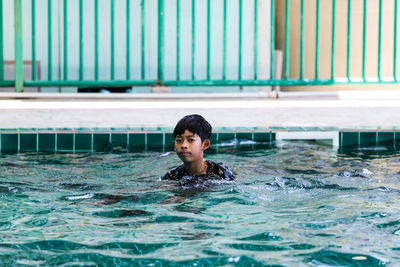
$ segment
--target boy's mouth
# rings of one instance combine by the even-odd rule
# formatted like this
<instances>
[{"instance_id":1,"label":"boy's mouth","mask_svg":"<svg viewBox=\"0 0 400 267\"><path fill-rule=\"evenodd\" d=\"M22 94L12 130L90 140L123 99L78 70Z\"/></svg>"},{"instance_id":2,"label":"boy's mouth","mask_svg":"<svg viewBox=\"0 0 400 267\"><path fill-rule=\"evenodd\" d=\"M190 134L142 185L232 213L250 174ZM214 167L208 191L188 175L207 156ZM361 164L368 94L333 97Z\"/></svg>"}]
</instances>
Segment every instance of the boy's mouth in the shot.
<instances>
[{"instance_id":1,"label":"boy's mouth","mask_svg":"<svg viewBox=\"0 0 400 267\"><path fill-rule=\"evenodd\" d=\"M180 152L179 155L184 156L188 156L192 153L188 152Z\"/></svg>"}]
</instances>

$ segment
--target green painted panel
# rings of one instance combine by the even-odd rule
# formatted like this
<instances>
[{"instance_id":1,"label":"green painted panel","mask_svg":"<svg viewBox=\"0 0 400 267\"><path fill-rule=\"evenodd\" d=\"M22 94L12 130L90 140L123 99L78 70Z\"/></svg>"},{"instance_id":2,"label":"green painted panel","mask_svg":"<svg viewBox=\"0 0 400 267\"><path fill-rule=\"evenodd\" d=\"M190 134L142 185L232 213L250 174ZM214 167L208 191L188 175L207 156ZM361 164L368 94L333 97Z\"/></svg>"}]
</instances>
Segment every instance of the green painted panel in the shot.
<instances>
[{"instance_id":1,"label":"green painted panel","mask_svg":"<svg viewBox=\"0 0 400 267\"><path fill-rule=\"evenodd\" d=\"M146 145L146 134L144 133L130 133L129 136L129 151L132 152L136 151L140 151L144 149Z\"/></svg>"},{"instance_id":2,"label":"green painted panel","mask_svg":"<svg viewBox=\"0 0 400 267\"><path fill-rule=\"evenodd\" d=\"M251 132L237 132L236 134L236 138L239 139L253 140L253 133Z\"/></svg>"},{"instance_id":3,"label":"green painted panel","mask_svg":"<svg viewBox=\"0 0 400 267\"><path fill-rule=\"evenodd\" d=\"M66 152L70 153L73 152L73 145L74 141L73 134L71 133L58 133L57 136L57 152Z\"/></svg>"},{"instance_id":4,"label":"green painted panel","mask_svg":"<svg viewBox=\"0 0 400 267\"><path fill-rule=\"evenodd\" d=\"M400 150L400 132L395 132L395 138L394 142L395 144L395 148L396 150Z\"/></svg>"},{"instance_id":5,"label":"green painted panel","mask_svg":"<svg viewBox=\"0 0 400 267\"><path fill-rule=\"evenodd\" d=\"M111 141L112 147L116 147L127 148L128 140L128 134L126 133L112 133L111 137Z\"/></svg>"},{"instance_id":6,"label":"green painted panel","mask_svg":"<svg viewBox=\"0 0 400 267\"><path fill-rule=\"evenodd\" d=\"M164 138L162 133L148 133L147 136L147 146L152 148L157 147L162 147L164 143Z\"/></svg>"},{"instance_id":7,"label":"green painted panel","mask_svg":"<svg viewBox=\"0 0 400 267\"><path fill-rule=\"evenodd\" d=\"M387 147L393 149L394 145L394 140L395 136L394 132L378 132L378 146L382 146Z\"/></svg>"},{"instance_id":8,"label":"green painted panel","mask_svg":"<svg viewBox=\"0 0 400 267\"><path fill-rule=\"evenodd\" d=\"M235 134L233 133L219 133L218 139L219 143L220 141L231 140L235 138Z\"/></svg>"},{"instance_id":9,"label":"green painted panel","mask_svg":"<svg viewBox=\"0 0 400 267\"><path fill-rule=\"evenodd\" d=\"M20 152L33 152L37 151L37 134L20 134Z\"/></svg>"},{"instance_id":10,"label":"green painted panel","mask_svg":"<svg viewBox=\"0 0 400 267\"><path fill-rule=\"evenodd\" d=\"M100 152L105 151L108 146L109 148L110 140L110 134L102 133L97 133L93 134L93 151Z\"/></svg>"},{"instance_id":11,"label":"green painted panel","mask_svg":"<svg viewBox=\"0 0 400 267\"><path fill-rule=\"evenodd\" d=\"M55 134L53 133L39 133L39 151L42 152L50 152L54 153L55 151Z\"/></svg>"},{"instance_id":12,"label":"green painted panel","mask_svg":"<svg viewBox=\"0 0 400 267\"><path fill-rule=\"evenodd\" d=\"M213 144L217 143L218 139L218 133L214 133L216 132L212 133L210 139L210 143Z\"/></svg>"},{"instance_id":13,"label":"green painted panel","mask_svg":"<svg viewBox=\"0 0 400 267\"><path fill-rule=\"evenodd\" d=\"M17 153L18 151L18 134L3 134L5 133L1 134L1 152L4 154L13 153Z\"/></svg>"},{"instance_id":14,"label":"green painted panel","mask_svg":"<svg viewBox=\"0 0 400 267\"><path fill-rule=\"evenodd\" d=\"M165 149L168 150L173 150L174 148L174 138L172 133L165 133Z\"/></svg>"},{"instance_id":15,"label":"green painted panel","mask_svg":"<svg viewBox=\"0 0 400 267\"><path fill-rule=\"evenodd\" d=\"M92 134L88 133L76 133L75 136L75 151L78 152L89 152L91 151L92 143Z\"/></svg>"},{"instance_id":16,"label":"green painted panel","mask_svg":"<svg viewBox=\"0 0 400 267\"><path fill-rule=\"evenodd\" d=\"M360 135L360 147L373 147L377 146L377 132L361 132Z\"/></svg>"},{"instance_id":17,"label":"green painted panel","mask_svg":"<svg viewBox=\"0 0 400 267\"><path fill-rule=\"evenodd\" d=\"M254 141L259 142L270 142L271 136L270 137L270 132L255 132L254 135Z\"/></svg>"},{"instance_id":18,"label":"green painted panel","mask_svg":"<svg viewBox=\"0 0 400 267\"><path fill-rule=\"evenodd\" d=\"M359 145L359 133L357 132L343 132L342 135L342 147L358 147Z\"/></svg>"}]
</instances>

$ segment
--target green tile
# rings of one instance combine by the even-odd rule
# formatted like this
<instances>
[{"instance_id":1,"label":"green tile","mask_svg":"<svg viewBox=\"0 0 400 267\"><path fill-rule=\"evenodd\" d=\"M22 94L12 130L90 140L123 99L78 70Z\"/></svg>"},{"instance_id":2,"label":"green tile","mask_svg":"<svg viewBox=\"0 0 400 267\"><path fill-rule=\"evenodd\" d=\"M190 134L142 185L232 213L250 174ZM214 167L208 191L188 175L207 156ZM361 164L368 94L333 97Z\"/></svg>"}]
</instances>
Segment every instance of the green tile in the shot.
<instances>
[{"instance_id":1,"label":"green tile","mask_svg":"<svg viewBox=\"0 0 400 267\"><path fill-rule=\"evenodd\" d=\"M165 132L165 149L168 150L173 150L174 146L174 138L172 133L167 132L166 134Z\"/></svg>"},{"instance_id":2,"label":"green tile","mask_svg":"<svg viewBox=\"0 0 400 267\"><path fill-rule=\"evenodd\" d=\"M231 140L235 138L235 134L233 133L219 133L218 140L218 141L222 141Z\"/></svg>"},{"instance_id":3,"label":"green tile","mask_svg":"<svg viewBox=\"0 0 400 267\"><path fill-rule=\"evenodd\" d=\"M71 133L57 133L57 152L73 152L73 134Z\"/></svg>"},{"instance_id":4,"label":"green tile","mask_svg":"<svg viewBox=\"0 0 400 267\"><path fill-rule=\"evenodd\" d=\"M213 144L217 143L218 139L218 137L219 133L214 132L213 134L212 132L210 139L210 143Z\"/></svg>"},{"instance_id":5,"label":"green tile","mask_svg":"<svg viewBox=\"0 0 400 267\"><path fill-rule=\"evenodd\" d=\"M111 142L113 147L120 147L125 148L127 147L128 139L127 141L128 136L127 133L112 133L111 138Z\"/></svg>"},{"instance_id":6,"label":"green tile","mask_svg":"<svg viewBox=\"0 0 400 267\"><path fill-rule=\"evenodd\" d=\"M91 149L92 143L92 134L90 133L76 133L75 136L75 152L90 152L92 148Z\"/></svg>"},{"instance_id":7,"label":"green tile","mask_svg":"<svg viewBox=\"0 0 400 267\"><path fill-rule=\"evenodd\" d=\"M271 136L270 137L270 132L254 132L254 141L259 142L270 142Z\"/></svg>"},{"instance_id":8,"label":"green tile","mask_svg":"<svg viewBox=\"0 0 400 267\"><path fill-rule=\"evenodd\" d=\"M4 154L11 153L17 153L18 151L18 134L8 134L2 133L1 136L1 153L6 153Z\"/></svg>"},{"instance_id":9,"label":"green tile","mask_svg":"<svg viewBox=\"0 0 400 267\"><path fill-rule=\"evenodd\" d=\"M376 147L377 145L377 132L361 132L360 135L360 147Z\"/></svg>"},{"instance_id":10,"label":"green tile","mask_svg":"<svg viewBox=\"0 0 400 267\"><path fill-rule=\"evenodd\" d=\"M164 138L162 133L148 133L147 136L147 141L148 147L155 148L163 147L164 143L163 145Z\"/></svg>"},{"instance_id":11,"label":"green tile","mask_svg":"<svg viewBox=\"0 0 400 267\"><path fill-rule=\"evenodd\" d=\"M275 142L276 140L276 133L272 133L271 131L270 136L270 138L271 142Z\"/></svg>"},{"instance_id":12,"label":"green tile","mask_svg":"<svg viewBox=\"0 0 400 267\"><path fill-rule=\"evenodd\" d=\"M37 134L33 133L26 134L24 133L25 134L20 134L20 151L23 152L30 152L37 151Z\"/></svg>"},{"instance_id":13,"label":"green tile","mask_svg":"<svg viewBox=\"0 0 400 267\"><path fill-rule=\"evenodd\" d=\"M129 136L129 145L131 146L138 147L142 147L144 148L146 144L146 133L130 133Z\"/></svg>"},{"instance_id":14,"label":"green tile","mask_svg":"<svg viewBox=\"0 0 400 267\"><path fill-rule=\"evenodd\" d=\"M42 152L54 152L55 150L55 133L39 133L39 151Z\"/></svg>"},{"instance_id":15,"label":"green tile","mask_svg":"<svg viewBox=\"0 0 400 267\"><path fill-rule=\"evenodd\" d=\"M110 138L110 134L106 133L94 133L93 136L93 150L98 152L102 152L106 150L106 149L109 145Z\"/></svg>"},{"instance_id":16,"label":"green tile","mask_svg":"<svg viewBox=\"0 0 400 267\"><path fill-rule=\"evenodd\" d=\"M129 146L128 148L130 152L139 152L144 150L146 146L146 133L130 133L129 136Z\"/></svg>"},{"instance_id":17,"label":"green tile","mask_svg":"<svg viewBox=\"0 0 400 267\"><path fill-rule=\"evenodd\" d=\"M342 146L345 147L358 147L359 145L359 132L342 132Z\"/></svg>"},{"instance_id":18,"label":"green tile","mask_svg":"<svg viewBox=\"0 0 400 267\"><path fill-rule=\"evenodd\" d=\"M400 150L400 132L395 132L395 144L396 150Z\"/></svg>"},{"instance_id":19,"label":"green tile","mask_svg":"<svg viewBox=\"0 0 400 267\"><path fill-rule=\"evenodd\" d=\"M393 149L394 145L394 132L378 132L378 146L382 146L386 147L391 148Z\"/></svg>"},{"instance_id":20,"label":"green tile","mask_svg":"<svg viewBox=\"0 0 400 267\"><path fill-rule=\"evenodd\" d=\"M242 139L253 140L253 133L251 132L237 132L236 134L236 138L238 139Z\"/></svg>"}]
</instances>

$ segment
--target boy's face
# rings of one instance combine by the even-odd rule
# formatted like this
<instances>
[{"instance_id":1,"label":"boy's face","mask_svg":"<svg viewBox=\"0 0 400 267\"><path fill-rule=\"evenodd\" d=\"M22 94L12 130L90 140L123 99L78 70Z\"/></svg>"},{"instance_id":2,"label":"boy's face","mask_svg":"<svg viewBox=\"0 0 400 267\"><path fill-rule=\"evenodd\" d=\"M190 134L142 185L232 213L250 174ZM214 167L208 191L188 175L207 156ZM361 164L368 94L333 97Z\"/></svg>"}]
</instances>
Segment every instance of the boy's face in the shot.
<instances>
[{"instance_id":1,"label":"boy's face","mask_svg":"<svg viewBox=\"0 0 400 267\"><path fill-rule=\"evenodd\" d=\"M209 147L210 143L209 139L207 139L202 142L200 137L196 134L194 134L187 130L182 134L176 136L174 143L174 147L177 154L180 159L185 163L189 163L203 160L203 152Z\"/></svg>"}]
</instances>

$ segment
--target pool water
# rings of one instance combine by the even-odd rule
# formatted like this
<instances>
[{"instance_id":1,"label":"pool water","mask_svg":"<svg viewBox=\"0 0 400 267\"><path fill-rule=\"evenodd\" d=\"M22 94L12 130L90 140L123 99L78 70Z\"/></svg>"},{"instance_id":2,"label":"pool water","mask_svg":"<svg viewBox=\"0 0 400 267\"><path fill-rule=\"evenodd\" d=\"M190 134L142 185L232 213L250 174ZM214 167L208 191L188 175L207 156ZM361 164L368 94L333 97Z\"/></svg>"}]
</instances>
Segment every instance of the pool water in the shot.
<instances>
[{"instance_id":1,"label":"pool water","mask_svg":"<svg viewBox=\"0 0 400 267\"><path fill-rule=\"evenodd\" d=\"M230 166L238 178L237 182L216 183L197 188L181 188L173 181L160 181L159 177L169 169L181 163L172 152L147 151L138 153L56 154L25 154L0 156L0 265L41 266L105 266L263 266L267 265L286 266L393 266L400 262L400 160L398 151L372 150L360 149L344 154L329 147L310 142L288 142L279 147L270 147L254 144L232 146L228 143L217 145L207 154L207 158Z\"/></svg>"}]
</instances>

